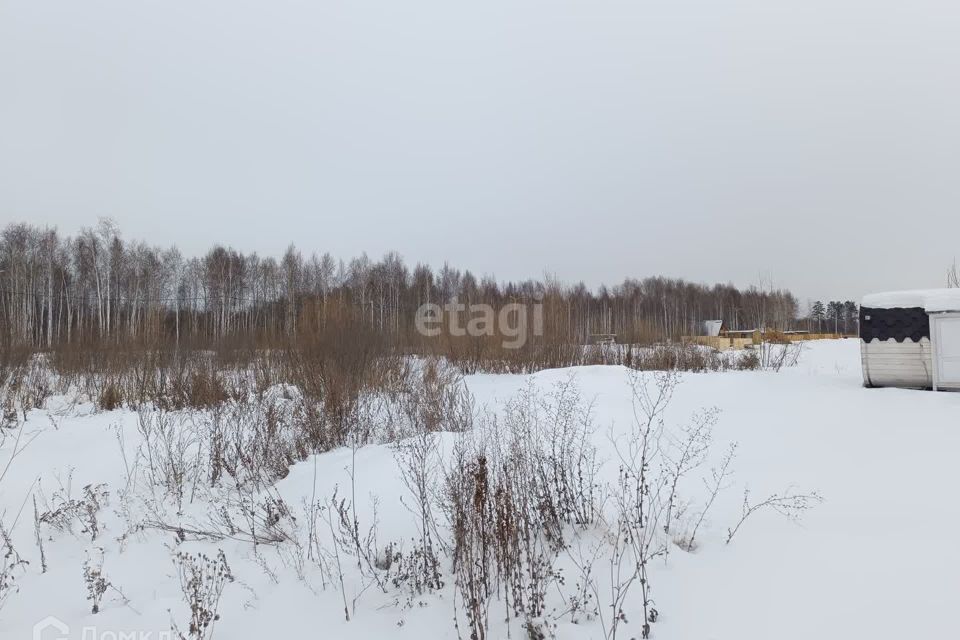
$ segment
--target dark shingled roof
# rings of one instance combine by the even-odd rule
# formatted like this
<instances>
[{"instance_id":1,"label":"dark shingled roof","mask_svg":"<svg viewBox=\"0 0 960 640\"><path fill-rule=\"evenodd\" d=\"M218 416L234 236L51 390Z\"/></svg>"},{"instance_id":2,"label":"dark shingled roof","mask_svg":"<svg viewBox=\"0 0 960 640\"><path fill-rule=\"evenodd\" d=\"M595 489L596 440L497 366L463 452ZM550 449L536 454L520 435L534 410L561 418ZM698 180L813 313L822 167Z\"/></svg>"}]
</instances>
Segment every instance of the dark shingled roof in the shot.
<instances>
[{"instance_id":1,"label":"dark shingled roof","mask_svg":"<svg viewBox=\"0 0 960 640\"><path fill-rule=\"evenodd\" d=\"M930 338L930 328L929 317L925 309L918 307L884 309L860 307L860 336L864 341L869 342L874 339L883 340L892 339L901 342L908 339L918 343L923 337Z\"/></svg>"}]
</instances>

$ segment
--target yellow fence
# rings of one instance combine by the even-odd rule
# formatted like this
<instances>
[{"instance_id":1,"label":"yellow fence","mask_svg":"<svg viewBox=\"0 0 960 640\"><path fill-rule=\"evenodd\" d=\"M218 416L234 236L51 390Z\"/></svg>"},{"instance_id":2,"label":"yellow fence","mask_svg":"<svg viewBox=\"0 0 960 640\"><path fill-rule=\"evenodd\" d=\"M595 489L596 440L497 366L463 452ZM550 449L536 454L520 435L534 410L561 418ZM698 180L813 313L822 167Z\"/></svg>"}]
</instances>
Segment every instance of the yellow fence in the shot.
<instances>
[{"instance_id":1,"label":"yellow fence","mask_svg":"<svg viewBox=\"0 0 960 640\"><path fill-rule=\"evenodd\" d=\"M759 344L763 341L763 337L759 331L749 337L709 336L685 336L681 339L686 343L697 344L710 347L722 351L733 349L741 349L754 345ZM810 340L820 340L839 339L845 337L835 333L821 333L787 334L776 332L772 332L765 337L770 341L777 342L788 340L792 342L798 342Z\"/></svg>"},{"instance_id":2,"label":"yellow fence","mask_svg":"<svg viewBox=\"0 0 960 640\"><path fill-rule=\"evenodd\" d=\"M722 351L730 349L742 349L754 344L753 338L713 336L686 336L682 338L684 342L706 346Z\"/></svg>"},{"instance_id":3,"label":"yellow fence","mask_svg":"<svg viewBox=\"0 0 960 640\"><path fill-rule=\"evenodd\" d=\"M840 339L848 336L835 333L810 333L806 334L782 334L793 342L809 340L827 340Z\"/></svg>"}]
</instances>

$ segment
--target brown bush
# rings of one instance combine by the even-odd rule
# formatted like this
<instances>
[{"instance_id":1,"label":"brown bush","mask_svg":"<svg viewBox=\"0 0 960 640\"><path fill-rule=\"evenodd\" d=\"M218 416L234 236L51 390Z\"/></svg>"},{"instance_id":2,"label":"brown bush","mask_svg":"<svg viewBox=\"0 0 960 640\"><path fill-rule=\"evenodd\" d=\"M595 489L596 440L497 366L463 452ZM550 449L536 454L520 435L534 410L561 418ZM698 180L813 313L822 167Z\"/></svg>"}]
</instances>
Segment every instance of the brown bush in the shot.
<instances>
[{"instance_id":1,"label":"brown bush","mask_svg":"<svg viewBox=\"0 0 960 640\"><path fill-rule=\"evenodd\" d=\"M111 411L120 408L123 403L123 396L119 386L112 382L105 385L98 396L96 404L99 409L105 411Z\"/></svg>"},{"instance_id":2,"label":"brown bush","mask_svg":"<svg viewBox=\"0 0 960 640\"><path fill-rule=\"evenodd\" d=\"M763 341L773 344L790 344L791 340L787 335L780 331L774 330L766 330L763 335Z\"/></svg>"},{"instance_id":3,"label":"brown bush","mask_svg":"<svg viewBox=\"0 0 960 640\"><path fill-rule=\"evenodd\" d=\"M736 368L739 370L756 370L761 368L761 360L757 352L751 349L746 351L745 353L740 356L736 362Z\"/></svg>"}]
</instances>

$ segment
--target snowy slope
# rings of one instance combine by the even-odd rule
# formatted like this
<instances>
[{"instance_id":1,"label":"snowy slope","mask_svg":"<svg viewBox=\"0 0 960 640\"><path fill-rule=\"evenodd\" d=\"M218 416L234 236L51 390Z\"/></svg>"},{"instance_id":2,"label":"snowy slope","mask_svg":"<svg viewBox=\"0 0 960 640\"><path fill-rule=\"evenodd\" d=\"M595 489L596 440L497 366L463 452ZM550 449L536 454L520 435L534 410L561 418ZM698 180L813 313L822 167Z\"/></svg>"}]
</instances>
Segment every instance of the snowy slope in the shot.
<instances>
[{"instance_id":1,"label":"snowy slope","mask_svg":"<svg viewBox=\"0 0 960 640\"><path fill-rule=\"evenodd\" d=\"M715 406L721 410L713 456L719 456L726 442L739 442L734 475L712 509L695 553L674 548L667 561L656 560L651 582L659 616L652 638L757 640L803 638L950 638L960 597L960 552L952 540L960 521L960 503L954 498L960 475L955 459L960 447L960 394L862 388L857 341L811 343L796 367L778 372L684 374L668 413L668 423L681 423L695 410ZM70 638L80 638L84 626L95 625L99 633L163 632L184 619L184 605L171 556L179 547L213 554L223 548L236 579L225 590L215 637L228 640L265 637L384 638L456 638L450 590L426 597L409 609L394 606L396 595L371 589L361 595L351 621L344 621L342 595L307 565L300 576L283 552L238 541L177 543L175 534L148 530L119 540L126 527L119 507L127 473L125 468L138 444L137 417L129 410L94 414L89 407L61 407L56 399L28 416L22 441L34 438L12 465L0 489L0 510L20 553L30 562L0 614L0 638L30 638L33 624L51 614L71 625ZM275 489L291 505L350 486L347 469L353 466L357 504L367 518L372 495L377 497L380 537L403 541L417 532L390 446L367 446L356 451L335 450L298 463ZM34 538L31 496L41 487L46 498L70 482L74 496L87 484L106 483L112 498L101 519L104 529L95 541L77 531L44 542L48 571L43 575ZM609 440L628 427L633 412L626 371L616 366L540 372L530 377L543 390L573 375L584 397L595 400L596 443L609 474L613 456ZM727 546L725 531L737 522L746 485L756 497L791 487L818 491L826 499L796 524L772 512L758 512ZM104 572L130 603L108 592L100 614L91 615L81 569L88 550L104 548ZM477 375L466 380L479 405L495 410L529 382L526 376ZM559 638L601 638L604 634L595 620L573 625L563 618L555 629ZM498 620L491 624L492 637L505 637L508 627ZM0 466L7 463L12 443L9 437L0 451ZM458 435L442 434L442 449L448 450ZM635 624L621 637L639 637ZM511 636L521 638L519 625L510 625Z\"/></svg>"}]
</instances>

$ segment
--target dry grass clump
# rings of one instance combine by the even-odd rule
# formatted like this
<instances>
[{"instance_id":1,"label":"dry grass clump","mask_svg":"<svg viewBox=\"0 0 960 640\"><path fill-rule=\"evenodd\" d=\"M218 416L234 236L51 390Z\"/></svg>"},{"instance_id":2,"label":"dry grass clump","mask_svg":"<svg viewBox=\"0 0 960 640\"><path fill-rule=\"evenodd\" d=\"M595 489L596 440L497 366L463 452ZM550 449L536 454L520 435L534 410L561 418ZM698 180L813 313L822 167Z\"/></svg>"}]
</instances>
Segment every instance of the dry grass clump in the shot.
<instances>
[{"instance_id":1,"label":"dry grass clump","mask_svg":"<svg viewBox=\"0 0 960 640\"><path fill-rule=\"evenodd\" d=\"M694 344L664 344L648 347L628 349L623 356L623 364L633 369L644 371L669 371L714 372L732 370L751 370L761 368L761 362L756 353L751 350L724 352Z\"/></svg>"},{"instance_id":2,"label":"dry grass clump","mask_svg":"<svg viewBox=\"0 0 960 640\"><path fill-rule=\"evenodd\" d=\"M566 546L567 535L574 529L584 530L594 525L600 516L600 487L596 478L598 464L591 438L594 431L590 407L582 401L575 386L569 380L545 398L529 387L508 404L502 418L494 419L481 437L461 440L445 473L442 509L450 524L454 583L462 602L462 618L456 622L467 627L470 637L487 638L491 609L498 599L506 616L518 618L534 636L547 632L554 622L545 618L547 591L563 580L554 563Z\"/></svg>"}]
</instances>

